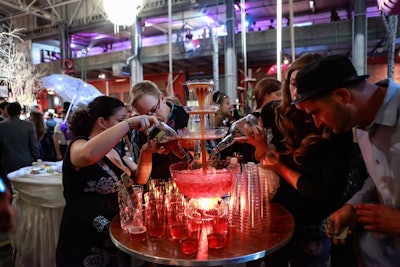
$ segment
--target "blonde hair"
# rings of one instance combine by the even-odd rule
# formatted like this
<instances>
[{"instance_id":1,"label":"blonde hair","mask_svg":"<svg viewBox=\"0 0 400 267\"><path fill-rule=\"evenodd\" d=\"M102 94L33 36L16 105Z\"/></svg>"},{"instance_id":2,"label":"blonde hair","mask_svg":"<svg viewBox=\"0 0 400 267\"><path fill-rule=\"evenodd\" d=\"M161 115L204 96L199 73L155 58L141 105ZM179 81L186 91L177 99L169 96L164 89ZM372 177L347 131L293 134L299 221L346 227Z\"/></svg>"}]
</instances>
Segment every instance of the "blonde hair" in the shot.
<instances>
[{"instance_id":1,"label":"blonde hair","mask_svg":"<svg viewBox=\"0 0 400 267\"><path fill-rule=\"evenodd\" d=\"M146 81L139 82L133 85L131 89L130 94L131 104L134 105L136 101L140 99L143 95L150 95L155 97L158 98L160 97L162 93L161 91L154 82L148 80L144 80Z\"/></svg>"}]
</instances>

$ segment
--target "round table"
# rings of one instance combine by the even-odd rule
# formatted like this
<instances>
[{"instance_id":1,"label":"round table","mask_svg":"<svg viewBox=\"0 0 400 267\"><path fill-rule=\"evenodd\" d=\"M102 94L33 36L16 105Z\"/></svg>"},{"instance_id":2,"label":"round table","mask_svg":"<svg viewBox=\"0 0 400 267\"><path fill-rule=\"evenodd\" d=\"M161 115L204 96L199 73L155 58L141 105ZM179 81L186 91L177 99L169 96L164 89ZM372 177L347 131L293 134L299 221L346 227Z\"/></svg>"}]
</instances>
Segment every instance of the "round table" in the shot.
<instances>
[{"instance_id":1,"label":"round table","mask_svg":"<svg viewBox=\"0 0 400 267\"><path fill-rule=\"evenodd\" d=\"M220 249L208 249L206 237L202 236L199 245L199 251L194 255L186 255L180 252L179 242L172 240L167 233L163 238L155 238L147 236L146 241L140 242L131 241L129 234L120 228L119 215L112 220L110 227L110 235L113 242L119 249L139 259L159 264L164 264L182 266L210 266L236 264L255 260L263 257L267 254L274 252L283 246L291 239L294 228L294 220L291 214L284 208L278 204L270 203L268 216L265 220L263 234L249 235L230 229L224 247Z\"/></svg>"},{"instance_id":2,"label":"round table","mask_svg":"<svg viewBox=\"0 0 400 267\"><path fill-rule=\"evenodd\" d=\"M15 262L15 266L26 266L49 267L56 266L55 261L55 252L58 240L59 230L65 201L63 194L62 174L56 171L52 173L42 172L38 174L30 174L32 167L25 167L7 175L12 185L13 193L13 205L17 212L16 230L9 235L12 246L16 249ZM55 166L56 163L50 163L44 162L48 166Z\"/></svg>"}]
</instances>

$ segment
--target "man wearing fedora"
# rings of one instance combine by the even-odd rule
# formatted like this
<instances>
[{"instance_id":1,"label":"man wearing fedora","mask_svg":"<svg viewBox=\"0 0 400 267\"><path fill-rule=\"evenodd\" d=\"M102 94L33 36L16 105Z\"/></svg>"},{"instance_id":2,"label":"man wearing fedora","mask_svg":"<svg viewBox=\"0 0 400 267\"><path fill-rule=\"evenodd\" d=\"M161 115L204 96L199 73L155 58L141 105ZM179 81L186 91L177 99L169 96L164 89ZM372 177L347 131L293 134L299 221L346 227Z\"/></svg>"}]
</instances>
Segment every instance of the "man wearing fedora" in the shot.
<instances>
[{"instance_id":1,"label":"man wearing fedora","mask_svg":"<svg viewBox=\"0 0 400 267\"><path fill-rule=\"evenodd\" d=\"M351 198L345 205L330 216L335 234L355 218L364 229L359 233L358 240L360 259L360 266L400 266L400 85L389 79L384 80L374 84L367 81L368 75L359 76L350 60L344 56L329 56L320 59L301 70L297 73L296 81L298 97L292 102L299 109L304 110L312 116L317 127L326 127L337 133L347 132L355 126L355 132L366 165L370 176L366 181L362 189Z\"/></svg>"}]
</instances>

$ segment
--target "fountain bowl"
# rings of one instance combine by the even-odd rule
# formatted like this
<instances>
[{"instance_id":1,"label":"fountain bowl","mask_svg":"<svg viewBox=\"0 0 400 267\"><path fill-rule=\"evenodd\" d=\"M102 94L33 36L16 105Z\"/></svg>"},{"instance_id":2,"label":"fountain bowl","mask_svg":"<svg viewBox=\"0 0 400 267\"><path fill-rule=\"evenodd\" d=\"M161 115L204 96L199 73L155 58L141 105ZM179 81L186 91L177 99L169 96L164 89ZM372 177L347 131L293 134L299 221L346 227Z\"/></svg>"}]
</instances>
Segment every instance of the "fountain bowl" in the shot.
<instances>
[{"instance_id":1,"label":"fountain bowl","mask_svg":"<svg viewBox=\"0 0 400 267\"><path fill-rule=\"evenodd\" d=\"M180 162L170 165L170 171L174 182L175 182L179 189L185 196L193 198L218 198L225 195L230 191L232 184L234 178L238 172L238 170L227 169L228 161L220 161L216 167L208 166L206 170L201 167L197 169L191 169L188 162Z\"/></svg>"}]
</instances>

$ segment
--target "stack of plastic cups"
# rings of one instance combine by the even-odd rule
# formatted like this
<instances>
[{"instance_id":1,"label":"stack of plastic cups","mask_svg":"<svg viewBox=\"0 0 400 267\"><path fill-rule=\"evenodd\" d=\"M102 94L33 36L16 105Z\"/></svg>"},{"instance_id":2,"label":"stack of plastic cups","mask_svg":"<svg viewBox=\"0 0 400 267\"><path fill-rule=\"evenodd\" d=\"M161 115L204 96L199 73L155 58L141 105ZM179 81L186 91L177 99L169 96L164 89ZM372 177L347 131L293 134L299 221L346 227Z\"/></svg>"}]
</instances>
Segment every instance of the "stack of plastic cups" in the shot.
<instances>
[{"instance_id":1,"label":"stack of plastic cups","mask_svg":"<svg viewBox=\"0 0 400 267\"><path fill-rule=\"evenodd\" d=\"M263 168L260 164L258 164L258 168L260 184L261 189L262 203L262 213L263 227L265 228L271 220L269 209L270 198L269 187L269 183L268 170Z\"/></svg>"},{"instance_id":2,"label":"stack of plastic cups","mask_svg":"<svg viewBox=\"0 0 400 267\"><path fill-rule=\"evenodd\" d=\"M257 165L253 162L250 162L244 165L244 173L242 177L240 192L240 225L239 230L246 234L258 234L262 232L262 199Z\"/></svg>"},{"instance_id":3,"label":"stack of plastic cups","mask_svg":"<svg viewBox=\"0 0 400 267\"><path fill-rule=\"evenodd\" d=\"M241 177L240 166L238 163L237 158L233 157L232 156L230 163L231 164L227 167L233 170L232 185L231 190L229 194L229 226L232 228L237 228L239 224L240 216L240 195Z\"/></svg>"}]
</instances>

